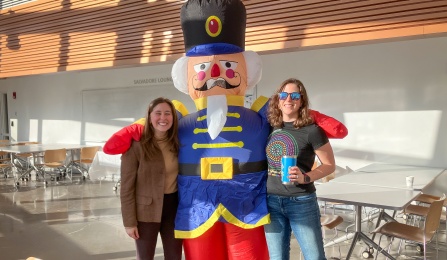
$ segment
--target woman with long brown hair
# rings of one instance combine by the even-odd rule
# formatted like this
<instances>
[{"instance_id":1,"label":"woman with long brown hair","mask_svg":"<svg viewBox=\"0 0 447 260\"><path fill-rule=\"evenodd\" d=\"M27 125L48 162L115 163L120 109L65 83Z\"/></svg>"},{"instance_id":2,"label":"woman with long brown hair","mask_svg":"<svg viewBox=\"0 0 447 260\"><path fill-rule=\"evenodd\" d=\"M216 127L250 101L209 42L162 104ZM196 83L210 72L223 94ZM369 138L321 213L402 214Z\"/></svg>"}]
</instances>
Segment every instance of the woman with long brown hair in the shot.
<instances>
[{"instance_id":1,"label":"woman with long brown hair","mask_svg":"<svg viewBox=\"0 0 447 260\"><path fill-rule=\"evenodd\" d=\"M140 141L132 141L131 147L122 155L121 172L121 185L120 192L122 215L126 232L136 243L137 259L153 259L154 257L158 234L160 233L163 245L164 259L171 260L179 260L182 256L182 240L174 238L174 222L178 204L177 180L178 170L178 152L179 148L178 133L178 120L174 106L170 100L161 97L153 100L149 105L143 134Z\"/></svg>"}]
</instances>

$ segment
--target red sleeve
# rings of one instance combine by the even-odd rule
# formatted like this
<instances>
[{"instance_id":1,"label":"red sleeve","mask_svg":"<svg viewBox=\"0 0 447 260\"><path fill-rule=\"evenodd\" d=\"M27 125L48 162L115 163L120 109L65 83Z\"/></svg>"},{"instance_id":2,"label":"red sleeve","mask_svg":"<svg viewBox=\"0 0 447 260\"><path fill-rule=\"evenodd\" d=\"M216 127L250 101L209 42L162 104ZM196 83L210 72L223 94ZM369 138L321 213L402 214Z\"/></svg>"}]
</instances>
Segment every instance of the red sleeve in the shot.
<instances>
[{"instance_id":1,"label":"red sleeve","mask_svg":"<svg viewBox=\"0 0 447 260\"><path fill-rule=\"evenodd\" d=\"M313 117L316 124L323 129L326 134L328 138L339 139L341 139L347 136L348 132L348 130L344 124L337 120L331 117L314 110L311 110L311 116Z\"/></svg>"},{"instance_id":2,"label":"red sleeve","mask_svg":"<svg viewBox=\"0 0 447 260\"><path fill-rule=\"evenodd\" d=\"M112 135L105 144L103 148L104 153L113 155L117 154L121 154L127 151L130 147L133 140L139 141L144 130L144 125L137 121L137 122L123 128L117 132Z\"/></svg>"}]
</instances>

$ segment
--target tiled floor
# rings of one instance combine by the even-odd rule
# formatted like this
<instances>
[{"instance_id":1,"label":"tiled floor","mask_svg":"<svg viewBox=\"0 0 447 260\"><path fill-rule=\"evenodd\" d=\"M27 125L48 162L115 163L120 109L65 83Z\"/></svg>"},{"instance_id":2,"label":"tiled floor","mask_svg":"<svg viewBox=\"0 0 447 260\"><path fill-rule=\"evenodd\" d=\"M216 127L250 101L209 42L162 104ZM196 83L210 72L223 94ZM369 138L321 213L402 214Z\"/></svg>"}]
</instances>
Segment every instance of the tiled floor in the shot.
<instances>
[{"instance_id":1,"label":"tiled floor","mask_svg":"<svg viewBox=\"0 0 447 260\"><path fill-rule=\"evenodd\" d=\"M22 184L17 192L14 187L12 179L0 179L0 260L12 260L25 259L31 256L46 260L78 260L135 259L134 242L125 234L121 221L119 197L117 193L113 191L114 182L110 181L95 182L87 181L82 184L75 182L61 183L44 188L41 183L30 182ZM429 248L428 253L429 259L447 259L445 251L440 251L436 256L436 250ZM291 260L300 259L300 254L297 242L293 239L292 244ZM362 259L363 245L359 243L355 248L352 259ZM326 248L327 257L339 257L338 246ZM341 255L343 260L349 248L350 241L340 243ZM406 247L403 252L406 255L420 255L413 247ZM341 225L343 230L352 220L350 212L342 213L347 221ZM163 259L161 243L158 244L155 259ZM366 223L364 230L372 229L373 223ZM440 240L445 241L446 237L444 233L439 235ZM393 253L398 246L395 241ZM445 223L441 228L445 231ZM380 255L378 259L386 259Z\"/></svg>"}]
</instances>

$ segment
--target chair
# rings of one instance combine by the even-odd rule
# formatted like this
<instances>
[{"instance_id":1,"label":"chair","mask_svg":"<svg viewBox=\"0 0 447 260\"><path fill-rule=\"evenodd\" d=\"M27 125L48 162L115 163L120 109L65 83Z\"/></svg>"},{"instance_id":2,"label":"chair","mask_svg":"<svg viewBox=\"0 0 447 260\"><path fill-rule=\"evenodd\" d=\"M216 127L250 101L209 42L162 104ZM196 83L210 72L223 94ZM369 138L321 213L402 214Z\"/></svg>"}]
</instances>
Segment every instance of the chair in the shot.
<instances>
[{"instance_id":1,"label":"chair","mask_svg":"<svg viewBox=\"0 0 447 260\"><path fill-rule=\"evenodd\" d=\"M429 211L429 207L425 206L421 204L429 205L434 201L440 199L440 197L428 194L421 194L413 201L417 202L422 203L418 205L411 204L406 207L403 211L406 217L408 223L410 219L414 219L413 224L414 226L416 223L416 218L423 219L427 217ZM446 213L442 211L440 219L446 222ZM422 252L423 248L419 246L418 245L417 250ZM447 200L445 200L443 204L444 207L447 207ZM447 232L447 224L446 226L446 234Z\"/></svg>"},{"instance_id":2,"label":"chair","mask_svg":"<svg viewBox=\"0 0 447 260\"><path fill-rule=\"evenodd\" d=\"M341 216L337 215L327 215L323 214L320 219L321 221L322 226L327 229L333 229L343 222L343 218Z\"/></svg>"},{"instance_id":3,"label":"chair","mask_svg":"<svg viewBox=\"0 0 447 260\"><path fill-rule=\"evenodd\" d=\"M99 146L96 146L92 147L85 147L81 148L80 152L80 156L79 159L73 160L69 166L73 167L80 171L82 175L83 180L85 180L86 176L88 177L89 166L93 161L96 154L99 150L100 148ZM73 172L73 168L70 170L71 176L72 179ZM86 171L86 175L82 174Z\"/></svg>"},{"instance_id":4,"label":"chair","mask_svg":"<svg viewBox=\"0 0 447 260\"><path fill-rule=\"evenodd\" d=\"M44 153L43 158L43 162L38 162L33 165L43 174L43 176L45 185L48 184L46 180L46 173L45 168L50 168L54 171L58 171L58 173L55 178L50 174L51 181L58 180L63 176L66 171L66 167L65 163L66 157L66 150L64 147L63 149L47 150ZM42 156L38 157L42 159Z\"/></svg>"},{"instance_id":5,"label":"chair","mask_svg":"<svg viewBox=\"0 0 447 260\"><path fill-rule=\"evenodd\" d=\"M4 139L0 139L0 146L6 146L10 144L10 140Z\"/></svg>"},{"instance_id":6,"label":"chair","mask_svg":"<svg viewBox=\"0 0 447 260\"><path fill-rule=\"evenodd\" d=\"M392 238L388 246L388 253L389 253L393 239L397 238L401 239L398 249L398 254L400 254L401 245L403 240L407 240L422 244L423 246L424 259L426 259L426 249L427 243L431 241L435 235L440 223L440 220L443 204L445 200L445 194L441 199L435 200L430 204L426 219L423 227L418 227L405 224L397 222L388 222L374 230L373 233L380 234L379 245L382 237L384 235ZM375 259L377 258L379 251L377 251Z\"/></svg>"},{"instance_id":7,"label":"chair","mask_svg":"<svg viewBox=\"0 0 447 260\"><path fill-rule=\"evenodd\" d=\"M32 153L19 153L14 155L14 161L13 159L14 166L17 170L18 175L18 179L22 179L20 180L25 181L31 180L31 174L32 166L31 168L32 163L33 155ZM40 144L37 142L19 142L21 143L17 143L17 145L21 145Z\"/></svg>"},{"instance_id":8,"label":"chair","mask_svg":"<svg viewBox=\"0 0 447 260\"><path fill-rule=\"evenodd\" d=\"M8 158L9 154L10 153L6 152L0 151L0 170L3 174L5 179L6 178L8 177L8 173L12 171L12 166L10 162L10 158Z\"/></svg>"},{"instance_id":9,"label":"chair","mask_svg":"<svg viewBox=\"0 0 447 260\"><path fill-rule=\"evenodd\" d=\"M334 230L334 236L329 239L330 241L334 241L334 239L338 236L338 232L337 227L338 226L344 221L342 217L338 215L330 215L322 214L320 218L322 227L327 230ZM339 258L337 259L341 259L341 253L340 244L338 247L339 254ZM323 237L325 233L323 231ZM326 240L328 239L323 239Z\"/></svg>"}]
</instances>

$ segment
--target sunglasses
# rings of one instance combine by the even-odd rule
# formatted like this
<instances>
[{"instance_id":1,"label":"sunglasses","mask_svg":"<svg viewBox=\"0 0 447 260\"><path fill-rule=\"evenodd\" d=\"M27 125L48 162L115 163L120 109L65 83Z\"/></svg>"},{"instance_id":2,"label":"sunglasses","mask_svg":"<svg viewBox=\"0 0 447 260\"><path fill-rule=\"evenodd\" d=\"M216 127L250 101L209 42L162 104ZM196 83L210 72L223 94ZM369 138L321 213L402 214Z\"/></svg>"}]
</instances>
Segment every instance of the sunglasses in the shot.
<instances>
[{"instance_id":1,"label":"sunglasses","mask_svg":"<svg viewBox=\"0 0 447 260\"><path fill-rule=\"evenodd\" d=\"M288 93L286 92L280 92L279 94L278 92L279 99L282 100L286 100L289 95L292 100L299 100L301 96L301 94L297 92Z\"/></svg>"}]
</instances>

